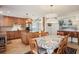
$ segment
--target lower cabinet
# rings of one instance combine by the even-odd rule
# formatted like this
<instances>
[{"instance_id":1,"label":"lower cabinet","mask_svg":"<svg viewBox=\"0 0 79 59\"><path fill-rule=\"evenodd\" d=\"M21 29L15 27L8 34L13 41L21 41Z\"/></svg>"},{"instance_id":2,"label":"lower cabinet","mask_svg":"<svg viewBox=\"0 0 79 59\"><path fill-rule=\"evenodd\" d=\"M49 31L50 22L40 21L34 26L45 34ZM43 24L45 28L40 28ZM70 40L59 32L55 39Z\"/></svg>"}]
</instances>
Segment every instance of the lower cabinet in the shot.
<instances>
[{"instance_id":1,"label":"lower cabinet","mask_svg":"<svg viewBox=\"0 0 79 59\"><path fill-rule=\"evenodd\" d=\"M6 32L7 34L7 39L9 40L16 39L20 38L20 31L8 31Z\"/></svg>"},{"instance_id":2,"label":"lower cabinet","mask_svg":"<svg viewBox=\"0 0 79 59\"><path fill-rule=\"evenodd\" d=\"M15 31L14 33L14 37L15 39L20 38L20 31Z\"/></svg>"}]
</instances>

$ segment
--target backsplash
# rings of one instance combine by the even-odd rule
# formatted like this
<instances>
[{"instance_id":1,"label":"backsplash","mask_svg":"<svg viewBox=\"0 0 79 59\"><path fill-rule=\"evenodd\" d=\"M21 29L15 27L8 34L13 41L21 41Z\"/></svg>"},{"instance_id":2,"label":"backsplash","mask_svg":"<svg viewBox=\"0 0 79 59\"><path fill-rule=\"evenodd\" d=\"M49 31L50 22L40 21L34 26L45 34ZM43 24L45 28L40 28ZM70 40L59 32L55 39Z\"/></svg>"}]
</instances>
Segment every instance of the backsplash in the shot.
<instances>
[{"instance_id":1,"label":"backsplash","mask_svg":"<svg viewBox=\"0 0 79 59\"><path fill-rule=\"evenodd\" d=\"M21 30L25 30L25 26L17 25L13 25L15 26L2 26L0 27L0 31L14 31Z\"/></svg>"},{"instance_id":2,"label":"backsplash","mask_svg":"<svg viewBox=\"0 0 79 59\"><path fill-rule=\"evenodd\" d=\"M11 30L13 31L22 30L22 29L21 25L14 24Z\"/></svg>"}]
</instances>

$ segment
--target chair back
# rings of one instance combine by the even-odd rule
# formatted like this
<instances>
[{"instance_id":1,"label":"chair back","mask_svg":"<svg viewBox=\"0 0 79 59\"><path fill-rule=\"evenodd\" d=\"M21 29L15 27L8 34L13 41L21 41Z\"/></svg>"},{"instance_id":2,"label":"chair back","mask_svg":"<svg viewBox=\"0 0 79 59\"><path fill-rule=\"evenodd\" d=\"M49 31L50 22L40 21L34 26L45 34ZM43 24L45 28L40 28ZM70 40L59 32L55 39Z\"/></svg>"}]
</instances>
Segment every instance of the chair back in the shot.
<instances>
[{"instance_id":1,"label":"chair back","mask_svg":"<svg viewBox=\"0 0 79 59\"><path fill-rule=\"evenodd\" d=\"M29 42L30 48L32 53L36 54L37 53L39 52L37 51L38 49L36 40L32 39L30 39Z\"/></svg>"},{"instance_id":2,"label":"chair back","mask_svg":"<svg viewBox=\"0 0 79 59\"><path fill-rule=\"evenodd\" d=\"M41 36L47 36L48 34L48 32L41 32Z\"/></svg>"},{"instance_id":3,"label":"chair back","mask_svg":"<svg viewBox=\"0 0 79 59\"><path fill-rule=\"evenodd\" d=\"M67 48L68 36L67 37L66 35L60 43L59 47L57 51L57 54L64 54L65 49Z\"/></svg>"}]
</instances>

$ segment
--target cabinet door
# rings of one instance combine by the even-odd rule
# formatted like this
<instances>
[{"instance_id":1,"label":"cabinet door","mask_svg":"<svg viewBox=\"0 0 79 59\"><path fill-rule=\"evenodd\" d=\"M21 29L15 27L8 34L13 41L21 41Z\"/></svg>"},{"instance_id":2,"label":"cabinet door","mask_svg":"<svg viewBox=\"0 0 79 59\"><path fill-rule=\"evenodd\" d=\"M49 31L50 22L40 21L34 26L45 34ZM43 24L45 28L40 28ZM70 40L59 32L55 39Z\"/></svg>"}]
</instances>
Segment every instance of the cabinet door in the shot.
<instances>
[{"instance_id":1,"label":"cabinet door","mask_svg":"<svg viewBox=\"0 0 79 59\"><path fill-rule=\"evenodd\" d=\"M8 22L7 20L9 19L7 17L3 17L3 19L1 21L1 26L7 26Z\"/></svg>"},{"instance_id":2,"label":"cabinet door","mask_svg":"<svg viewBox=\"0 0 79 59\"><path fill-rule=\"evenodd\" d=\"M26 24L25 19L20 19L21 23L21 25L25 25Z\"/></svg>"},{"instance_id":3,"label":"cabinet door","mask_svg":"<svg viewBox=\"0 0 79 59\"><path fill-rule=\"evenodd\" d=\"M24 18L20 18L7 16L4 16L2 20L0 20L0 26L13 26L13 24L16 24L14 23L21 25L25 25L26 24L26 20L28 24L32 22L28 22L29 20Z\"/></svg>"},{"instance_id":4,"label":"cabinet door","mask_svg":"<svg viewBox=\"0 0 79 59\"><path fill-rule=\"evenodd\" d=\"M7 33L7 39L10 40L14 39L14 31L9 31L5 32Z\"/></svg>"},{"instance_id":5,"label":"cabinet door","mask_svg":"<svg viewBox=\"0 0 79 59\"><path fill-rule=\"evenodd\" d=\"M22 25L25 25L26 23L26 19L22 19L21 22L22 20Z\"/></svg>"},{"instance_id":6,"label":"cabinet door","mask_svg":"<svg viewBox=\"0 0 79 59\"><path fill-rule=\"evenodd\" d=\"M1 26L12 26L14 21L14 19L12 17L4 16L3 20L1 20Z\"/></svg>"},{"instance_id":7,"label":"cabinet door","mask_svg":"<svg viewBox=\"0 0 79 59\"><path fill-rule=\"evenodd\" d=\"M16 39L20 38L20 34L19 31L15 31L14 36L15 34L15 39Z\"/></svg>"},{"instance_id":8,"label":"cabinet door","mask_svg":"<svg viewBox=\"0 0 79 59\"><path fill-rule=\"evenodd\" d=\"M8 26L13 26L14 22L15 23L14 19L16 18L10 17L8 19Z\"/></svg>"},{"instance_id":9,"label":"cabinet door","mask_svg":"<svg viewBox=\"0 0 79 59\"><path fill-rule=\"evenodd\" d=\"M19 24L20 26L21 20L20 22L20 18L16 18L16 24Z\"/></svg>"},{"instance_id":10,"label":"cabinet door","mask_svg":"<svg viewBox=\"0 0 79 59\"><path fill-rule=\"evenodd\" d=\"M10 31L9 34L10 39L14 39L14 31Z\"/></svg>"},{"instance_id":11,"label":"cabinet door","mask_svg":"<svg viewBox=\"0 0 79 59\"><path fill-rule=\"evenodd\" d=\"M26 23L24 19L20 18L19 18L16 20L17 24L21 25L25 25Z\"/></svg>"},{"instance_id":12,"label":"cabinet door","mask_svg":"<svg viewBox=\"0 0 79 59\"><path fill-rule=\"evenodd\" d=\"M10 24L12 27L15 22L15 18L13 17L11 17L9 21L10 21Z\"/></svg>"},{"instance_id":13,"label":"cabinet door","mask_svg":"<svg viewBox=\"0 0 79 59\"><path fill-rule=\"evenodd\" d=\"M10 22L9 19L10 18L5 16L3 20L4 24L4 26L9 26Z\"/></svg>"}]
</instances>

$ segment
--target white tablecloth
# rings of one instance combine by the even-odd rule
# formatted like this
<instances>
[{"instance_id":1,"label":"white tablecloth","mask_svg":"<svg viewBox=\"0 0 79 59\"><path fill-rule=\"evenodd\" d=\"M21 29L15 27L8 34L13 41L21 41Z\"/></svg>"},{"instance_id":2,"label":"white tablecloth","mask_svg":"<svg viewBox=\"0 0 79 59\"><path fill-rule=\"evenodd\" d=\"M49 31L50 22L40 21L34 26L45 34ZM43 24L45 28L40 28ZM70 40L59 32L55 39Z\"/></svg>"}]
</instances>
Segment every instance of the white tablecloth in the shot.
<instances>
[{"instance_id":1,"label":"white tablecloth","mask_svg":"<svg viewBox=\"0 0 79 59\"><path fill-rule=\"evenodd\" d=\"M49 54L53 53L54 49L58 48L59 46L59 44L63 37L58 36L54 36L50 35L52 36L47 36L36 38L35 38L39 47L43 47L43 48L47 49L47 53Z\"/></svg>"}]
</instances>

